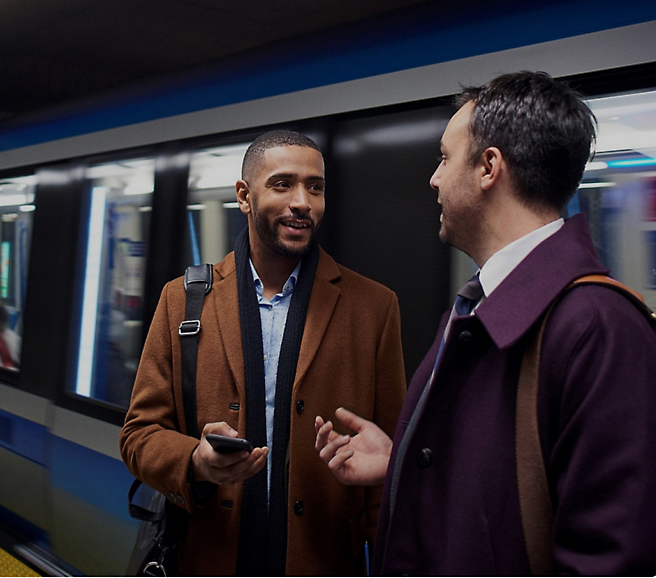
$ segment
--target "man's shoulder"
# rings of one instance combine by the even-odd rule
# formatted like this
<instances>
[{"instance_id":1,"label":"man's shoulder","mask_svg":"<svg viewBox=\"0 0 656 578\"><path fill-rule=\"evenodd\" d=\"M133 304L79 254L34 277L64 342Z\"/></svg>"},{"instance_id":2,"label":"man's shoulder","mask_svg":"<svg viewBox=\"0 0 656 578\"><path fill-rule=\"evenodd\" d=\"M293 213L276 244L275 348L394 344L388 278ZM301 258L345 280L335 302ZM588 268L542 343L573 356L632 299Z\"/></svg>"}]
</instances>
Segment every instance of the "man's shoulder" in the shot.
<instances>
[{"instance_id":1,"label":"man's shoulder","mask_svg":"<svg viewBox=\"0 0 656 578\"><path fill-rule=\"evenodd\" d=\"M235 265L234 254L232 251L220 261L212 265L212 285L235 273ZM164 289L169 299L184 298L185 294L184 279L186 275L181 275L167 283Z\"/></svg>"},{"instance_id":2,"label":"man's shoulder","mask_svg":"<svg viewBox=\"0 0 656 578\"><path fill-rule=\"evenodd\" d=\"M546 331L560 335L561 343L571 339L600 340L606 343L613 342L618 346L630 349L642 348L651 349L656 356L656 332L644 313L628 296L613 288L600 284L585 284L567 290L558 300L551 315L552 320Z\"/></svg>"}]
</instances>

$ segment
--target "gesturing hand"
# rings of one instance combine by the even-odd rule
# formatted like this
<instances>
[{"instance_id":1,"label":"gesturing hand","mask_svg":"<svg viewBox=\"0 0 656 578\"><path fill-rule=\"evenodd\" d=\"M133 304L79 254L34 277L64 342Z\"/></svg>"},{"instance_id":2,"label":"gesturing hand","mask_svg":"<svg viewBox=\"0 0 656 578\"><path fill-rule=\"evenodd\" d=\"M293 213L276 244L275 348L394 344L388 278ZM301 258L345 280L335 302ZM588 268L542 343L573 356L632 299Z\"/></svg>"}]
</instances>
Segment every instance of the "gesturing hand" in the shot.
<instances>
[{"instance_id":1,"label":"gesturing hand","mask_svg":"<svg viewBox=\"0 0 656 578\"><path fill-rule=\"evenodd\" d=\"M244 451L227 454L216 452L205 438L209 432L231 437L238 437L238 433L225 422L205 424L200 443L192 455L192 462L193 474L196 481L207 481L222 485L227 484L235 484L258 473L266 465L266 458L269 452L267 447L253 449L251 453Z\"/></svg>"},{"instance_id":2,"label":"gesturing hand","mask_svg":"<svg viewBox=\"0 0 656 578\"><path fill-rule=\"evenodd\" d=\"M320 458L324 461L335 476L343 483L347 485L375 485L383 483L386 473L392 448L392 440L375 424L343 408L338 408L335 413L338 420L357 434L353 436L341 435L334 431L332 421L325 422L321 416L317 416L315 420L316 441L315 448L319 453Z\"/></svg>"}]
</instances>

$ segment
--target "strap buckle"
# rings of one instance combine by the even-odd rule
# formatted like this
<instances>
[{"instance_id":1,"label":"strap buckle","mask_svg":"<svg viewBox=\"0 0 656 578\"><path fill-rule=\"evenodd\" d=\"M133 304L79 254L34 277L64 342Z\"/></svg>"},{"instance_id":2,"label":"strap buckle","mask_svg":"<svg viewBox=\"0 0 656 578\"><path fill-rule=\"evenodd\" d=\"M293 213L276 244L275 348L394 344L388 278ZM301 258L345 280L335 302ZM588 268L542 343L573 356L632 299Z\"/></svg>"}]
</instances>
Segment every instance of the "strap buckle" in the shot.
<instances>
[{"instance_id":1,"label":"strap buckle","mask_svg":"<svg viewBox=\"0 0 656 578\"><path fill-rule=\"evenodd\" d=\"M179 327L178 332L180 336L191 336L196 335L200 332L201 326L200 320L186 320L182 321Z\"/></svg>"},{"instance_id":2,"label":"strap buckle","mask_svg":"<svg viewBox=\"0 0 656 578\"><path fill-rule=\"evenodd\" d=\"M204 291L205 296L212 290L212 264L201 264L203 265L191 266L186 269L184 277L184 287L186 292L188 290L189 284L196 283L201 283L205 284Z\"/></svg>"}]
</instances>

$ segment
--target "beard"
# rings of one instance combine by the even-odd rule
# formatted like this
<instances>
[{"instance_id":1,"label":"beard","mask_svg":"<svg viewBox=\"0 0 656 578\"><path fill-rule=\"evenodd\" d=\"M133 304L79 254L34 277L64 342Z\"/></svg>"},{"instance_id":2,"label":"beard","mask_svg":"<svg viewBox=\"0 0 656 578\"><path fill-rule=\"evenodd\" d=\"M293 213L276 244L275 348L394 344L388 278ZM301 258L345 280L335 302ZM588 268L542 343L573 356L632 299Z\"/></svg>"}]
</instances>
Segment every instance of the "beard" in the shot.
<instances>
[{"instance_id":1,"label":"beard","mask_svg":"<svg viewBox=\"0 0 656 578\"><path fill-rule=\"evenodd\" d=\"M259 238L265 245L269 249L277 255L287 258L300 258L307 254L311 246L319 226L310 215L306 214L302 215L294 215L293 218L303 219L310 223L311 235L309 240L305 244L293 243L286 243L281 239L280 230L283 221L289 218L289 216L278 217L272 224L268 219L259 212L254 202L252 212L254 225Z\"/></svg>"}]
</instances>

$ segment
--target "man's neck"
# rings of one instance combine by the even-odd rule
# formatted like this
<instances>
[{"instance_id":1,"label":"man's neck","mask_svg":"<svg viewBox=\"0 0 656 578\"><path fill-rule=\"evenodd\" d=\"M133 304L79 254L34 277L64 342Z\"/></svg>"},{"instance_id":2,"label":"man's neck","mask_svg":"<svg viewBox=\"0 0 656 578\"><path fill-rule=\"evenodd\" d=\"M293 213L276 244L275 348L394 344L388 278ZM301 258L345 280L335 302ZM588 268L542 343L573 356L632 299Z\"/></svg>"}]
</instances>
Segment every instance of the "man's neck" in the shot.
<instances>
[{"instance_id":1,"label":"man's neck","mask_svg":"<svg viewBox=\"0 0 656 578\"><path fill-rule=\"evenodd\" d=\"M476 254L471 256L479 267L483 266L491 256L513 242L559 218L559 214L555 211L549 211L537 212L519 204L514 204L503 210L489 216L485 225L486 233Z\"/></svg>"},{"instance_id":2,"label":"man's neck","mask_svg":"<svg viewBox=\"0 0 656 578\"><path fill-rule=\"evenodd\" d=\"M284 285L300 260L300 258L290 258L281 256L268 250L265 254L260 254L256 251L251 251L251 259L254 267L263 285L263 294L266 299L270 300L274 296L282 292Z\"/></svg>"}]
</instances>

